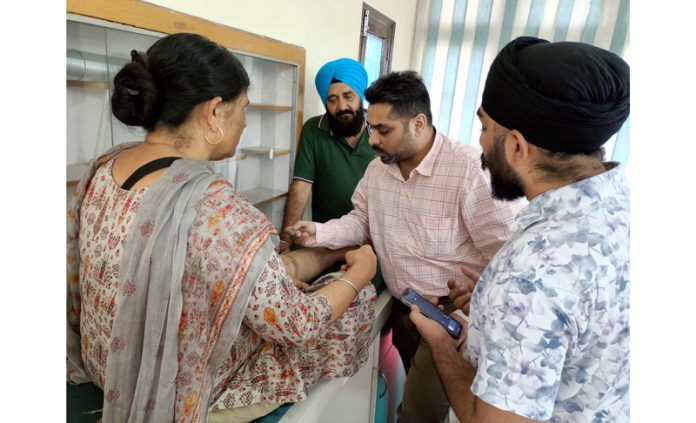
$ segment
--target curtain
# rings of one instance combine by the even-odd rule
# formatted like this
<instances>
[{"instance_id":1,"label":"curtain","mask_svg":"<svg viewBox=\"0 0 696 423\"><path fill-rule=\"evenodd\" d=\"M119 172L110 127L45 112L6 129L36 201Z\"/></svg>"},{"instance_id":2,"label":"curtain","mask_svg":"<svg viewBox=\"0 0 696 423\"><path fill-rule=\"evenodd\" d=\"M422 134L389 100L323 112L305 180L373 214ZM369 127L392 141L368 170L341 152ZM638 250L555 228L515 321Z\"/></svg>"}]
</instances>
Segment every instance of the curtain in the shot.
<instances>
[{"instance_id":1,"label":"curtain","mask_svg":"<svg viewBox=\"0 0 696 423\"><path fill-rule=\"evenodd\" d=\"M413 53L418 56L413 59L414 69L419 69L430 92L434 125L442 132L464 143L478 145L479 127L475 112L481 101L481 96L488 68L499 50L511 40L522 35L536 36L551 41L576 41L588 43L614 52L629 63L629 0L422 0L418 8L427 15L416 28L416 45ZM626 163L629 151L629 118L618 133L605 144L607 158Z\"/></svg>"}]
</instances>

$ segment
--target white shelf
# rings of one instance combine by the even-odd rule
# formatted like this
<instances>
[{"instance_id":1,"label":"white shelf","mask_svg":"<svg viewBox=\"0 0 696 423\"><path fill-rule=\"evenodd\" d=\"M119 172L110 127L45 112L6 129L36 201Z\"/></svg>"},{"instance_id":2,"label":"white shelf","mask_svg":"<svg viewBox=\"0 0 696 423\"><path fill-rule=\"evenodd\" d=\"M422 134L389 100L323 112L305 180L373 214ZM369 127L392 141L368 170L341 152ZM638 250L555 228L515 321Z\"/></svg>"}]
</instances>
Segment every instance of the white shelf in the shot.
<instances>
[{"instance_id":1,"label":"white shelf","mask_svg":"<svg viewBox=\"0 0 696 423\"><path fill-rule=\"evenodd\" d=\"M241 147L240 150L245 156L239 158L244 160L248 156L266 156L271 158L270 153L273 149L273 157L278 156L287 155L291 152L287 149L280 149L263 146L253 146L249 147Z\"/></svg>"},{"instance_id":2,"label":"white shelf","mask_svg":"<svg viewBox=\"0 0 696 423\"><path fill-rule=\"evenodd\" d=\"M248 110L253 110L276 111L283 112L288 111L292 111L294 107L287 105L264 104L258 103L252 103L248 105Z\"/></svg>"},{"instance_id":3,"label":"white shelf","mask_svg":"<svg viewBox=\"0 0 696 423\"><path fill-rule=\"evenodd\" d=\"M104 81L92 81L70 80L66 80L66 86L74 88L82 88L102 90L109 90L111 87L109 83Z\"/></svg>"},{"instance_id":4,"label":"white shelf","mask_svg":"<svg viewBox=\"0 0 696 423\"><path fill-rule=\"evenodd\" d=\"M257 187L252 189L242 191L243 194L245 194L249 201L254 205L260 204L280 198L287 196L287 191L270 189L270 188L261 187Z\"/></svg>"},{"instance_id":5,"label":"white shelf","mask_svg":"<svg viewBox=\"0 0 696 423\"><path fill-rule=\"evenodd\" d=\"M84 173L89 167L89 163L81 163L77 164L71 164L67 165L67 185L68 187L77 185L82 177Z\"/></svg>"}]
</instances>

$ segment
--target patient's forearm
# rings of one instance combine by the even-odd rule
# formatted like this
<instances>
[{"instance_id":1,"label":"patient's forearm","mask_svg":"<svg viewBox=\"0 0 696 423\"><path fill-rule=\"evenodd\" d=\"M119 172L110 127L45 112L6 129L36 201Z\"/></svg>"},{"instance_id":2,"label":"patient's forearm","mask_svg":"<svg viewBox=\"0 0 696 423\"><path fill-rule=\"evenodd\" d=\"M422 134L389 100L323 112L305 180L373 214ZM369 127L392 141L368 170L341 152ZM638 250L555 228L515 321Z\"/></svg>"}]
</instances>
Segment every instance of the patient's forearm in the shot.
<instances>
[{"instance_id":1,"label":"patient's forearm","mask_svg":"<svg viewBox=\"0 0 696 423\"><path fill-rule=\"evenodd\" d=\"M339 260L343 260L345 253L350 250L357 248L353 246L337 250L331 250L323 247L305 248L289 252L281 256L286 266L287 272L292 276L303 281L310 281L316 277Z\"/></svg>"}]
</instances>

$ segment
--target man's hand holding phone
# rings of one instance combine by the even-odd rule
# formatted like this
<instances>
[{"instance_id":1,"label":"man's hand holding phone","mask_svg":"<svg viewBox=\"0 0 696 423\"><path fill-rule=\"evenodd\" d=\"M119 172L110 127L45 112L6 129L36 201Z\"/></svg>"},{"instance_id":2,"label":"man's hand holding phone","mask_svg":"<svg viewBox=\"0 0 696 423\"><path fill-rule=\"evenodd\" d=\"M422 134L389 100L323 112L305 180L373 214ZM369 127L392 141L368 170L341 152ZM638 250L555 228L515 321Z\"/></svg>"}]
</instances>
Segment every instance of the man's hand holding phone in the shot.
<instances>
[{"instance_id":1,"label":"man's hand holding phone","mask_svg":"<svg viewBox=\"0 0 696 423\"><path fill-rule=\"evenodd\" d=\"M417 305L413 305L409 317L425 340L430 345L437 343L452 343L454 348L460 351L467 337L468 322L456 312L452 313L451 317L457 321L463 326L459 337L456 341L453 338L442 325L422 314Z\"/></svg>"},{"instance_id":2,"label":"man's hand holding phone","mask_svg":"<svg viewBox=\"0 0 696 423\"><path fill-rule=\"evenodd\" d=\"M462 340L463 327L466 323L463 319L450 316L433 304L409 288L407 288L402 295L402 301L411 307L411 312L410 317L421 334L429 342L436 341L446 333L451 339L457 340L458 346Z\"/></svg>"}]
</instances>

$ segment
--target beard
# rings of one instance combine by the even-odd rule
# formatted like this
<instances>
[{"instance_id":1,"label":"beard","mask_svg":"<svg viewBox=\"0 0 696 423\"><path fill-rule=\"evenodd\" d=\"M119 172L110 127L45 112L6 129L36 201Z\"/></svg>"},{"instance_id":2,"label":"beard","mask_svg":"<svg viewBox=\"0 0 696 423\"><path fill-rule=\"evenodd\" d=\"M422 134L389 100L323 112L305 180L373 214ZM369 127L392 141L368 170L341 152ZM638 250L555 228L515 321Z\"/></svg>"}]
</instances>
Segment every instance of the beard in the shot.
<instances>
[{"instance_id":1,"label":"beard","mask_svg":"<svg viewBox=\"0 0 696 423\"><path fill-rule=\"evenodd\" d=\"M506 201L512 201L525 196L524 190L520 179L513 169L508 164L504 156L504 137L500 138L496 136L492 156L487 159L484 153L481 154L481 166L483 170L488 169L490 173L492 194L494 198Z\"/></svg>"},{"instance_id":2,"label":"beard","mask_svg":"<svg viewBox=\"0 0 696 423\"><path fill-rule=\"evenodd\" d=\"M397 155L393 154L390 154L383 150L377 147L372 146L372 148L380 159L384 164L392 164L397 163L399 159L398 160Z\"/></svg>"},{"instance_id":3,"label":"beard","mask_svg":"<svg viewBox=\"0 0 696 423\"><path fill-rule=\"evenodd\" d=\"M417 152L413 146L414 145L414 141L410 133L408 132L407 127L404 127L405 132L397 144L403 150L393 153L389 153L379 147L371 146L380 159L385 164L394 164L413 157Z\"/></svg>"},{"instance_id":4,"label":"beard","mask_svg":"<svg viewBox=\"0 0 696 423\"><path fill-rule=\"evenodd\" d=\"M365 121L364 108L363 110L362 101L358 110L354 112L350 110L343 110L338 112L335 116L328 112L327 115L330 129L335 136L343 138L354 136L360 133L361 130Z\"/></svg>"}]
</instances>

